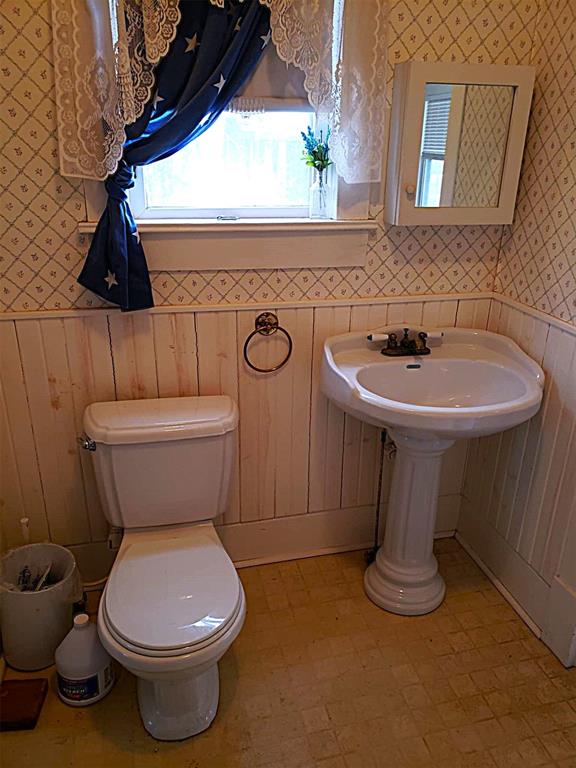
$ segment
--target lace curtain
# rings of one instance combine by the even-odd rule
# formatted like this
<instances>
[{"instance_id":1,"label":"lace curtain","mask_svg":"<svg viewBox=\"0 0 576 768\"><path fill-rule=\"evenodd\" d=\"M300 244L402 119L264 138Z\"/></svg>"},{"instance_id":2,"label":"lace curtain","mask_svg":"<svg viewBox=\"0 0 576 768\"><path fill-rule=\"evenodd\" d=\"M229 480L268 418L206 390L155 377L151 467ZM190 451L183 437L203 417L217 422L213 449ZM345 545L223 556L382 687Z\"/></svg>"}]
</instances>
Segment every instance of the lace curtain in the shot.
<instances>
[{"instance_id":1,"label":"lace curtain","mask_svg":"<svg viewBox=\"0 0 576 768\"><path fill-rule=\"evenodd\" d=\"M154 66L167 52L180 19L179 0L52 0L60 165L62 174L102 180L116 170L125 139L125 126L138 118L154 90ZM322 122L332 126L331 152L339 174L349 183L376 181L380 179L384 141L387 34L387 0L353 0L259 0L261 4L270 8L273 40L279 57L302 71L309 100ZM214 5L223 7L226 0L209 0Z\"/></svg>"},{"instance_id":2,"label":"lace curtain","mask_svg":"<svg viewBox=\"0 0 576 768\"><path fill-rule=\"evenodd\" d=\"M339 174L349 183L380 181L381 174L385 119L388 3L383 0L327 0L259 0L271 10L272 39L280 58L302 70L305 76L304 85L310 102L322 122L332 126L331 153ZM223 7L225 0L209 0L212 4Z\"/></svg>"},{"instance_id":3,"label":"lace curtain","mask_svg":"<svg viewBox=\"0 0 576 768\"><path fill-rule=\"evenodd\" d=\"M116 170L126 136L125 127L140 116L154 89L154 67L167 52L180 19L179 0L52 0L52 11L60 167L64 175L103 180Z\"/></svg>"}]
</instances>

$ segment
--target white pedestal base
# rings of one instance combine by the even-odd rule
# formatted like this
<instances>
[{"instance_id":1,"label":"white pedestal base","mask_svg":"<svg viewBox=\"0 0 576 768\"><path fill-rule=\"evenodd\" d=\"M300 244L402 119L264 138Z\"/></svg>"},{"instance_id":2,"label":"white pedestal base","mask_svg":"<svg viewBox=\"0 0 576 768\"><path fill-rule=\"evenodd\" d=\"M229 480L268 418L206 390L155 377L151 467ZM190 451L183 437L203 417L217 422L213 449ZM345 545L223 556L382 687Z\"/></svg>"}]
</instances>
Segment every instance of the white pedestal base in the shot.
<instances>
[{"instance_id":1,"label":"white pedestal base","mask_svg":"<svg viewBox=\"0 0 576 768\"><path fill-rule=\"evenodd\" d=\"M437 569L437 561L433 554L433 540L436 517L442 455L454 442L449 440L423 440L400 433L388 431L397 446L396 462L393 477L384 540L374 563L366 570L364 582L367 595L377 605L393 613L404 615L419 615L433 611L441 604L445 593L445 585Z\"/></svg>"}]
</instances>

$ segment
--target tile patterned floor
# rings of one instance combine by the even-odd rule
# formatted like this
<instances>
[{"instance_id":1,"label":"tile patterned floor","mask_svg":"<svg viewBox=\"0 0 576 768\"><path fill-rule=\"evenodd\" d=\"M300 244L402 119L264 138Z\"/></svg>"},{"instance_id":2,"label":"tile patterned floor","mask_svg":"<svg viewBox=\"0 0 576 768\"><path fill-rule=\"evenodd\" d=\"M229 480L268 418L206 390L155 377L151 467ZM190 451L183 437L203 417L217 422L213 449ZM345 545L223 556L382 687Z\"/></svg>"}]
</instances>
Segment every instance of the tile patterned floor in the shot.
<instances>
[{"instance_id":1,"label":"tile patterned floor","mask_svg":"<svg viewBox=\"0 0 576 768\"><path fill-rule=\"evenodd\" d=\"M321 557L241 570L250 610L244 630L221 664L221 704L215 723L205 734L181 743L159 743L147 736L138 719L134 680L125 672L108 698L88 709L73 709L61 704L51 690L36 730L0 736L1 768L120 768L432 768L576 767L576 670L566 671L531 633L453 539L437 543L437 553L448 587L447 598L441 609L426 617L404 618L385 613L370 603L362 590L363 553Z\"/></svg>"}]
</instances>

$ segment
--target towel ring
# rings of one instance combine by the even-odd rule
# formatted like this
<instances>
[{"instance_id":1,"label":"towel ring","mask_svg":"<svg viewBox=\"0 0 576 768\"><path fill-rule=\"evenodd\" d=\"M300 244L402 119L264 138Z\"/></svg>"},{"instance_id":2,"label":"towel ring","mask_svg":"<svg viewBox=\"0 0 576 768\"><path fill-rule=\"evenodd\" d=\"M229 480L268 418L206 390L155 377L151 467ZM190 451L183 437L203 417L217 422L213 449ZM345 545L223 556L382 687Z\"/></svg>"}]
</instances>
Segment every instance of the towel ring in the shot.
<instances>
[{"instance_id":1,"label":"towel ring","mask_svg":"<svg viewBox=\"0 0 576 768\"><path fill-rule=\"evenodd\" d=\"M288 361L291 355L293 347L293 343L290 334L283 328L279 325L277 316L271 312L263 312L256 317L255 324L255 328L245 340L243 351L245 361L250 368L258 372L265 373L270 373L281 369ZM288 344L288 350L284 359L277 365L268 369L258 367L251 362L248 356L248 347L251 340L257 333L265 336L269 336L279 331L282 332L286 337Z\"/></svg>"}]
</instances>

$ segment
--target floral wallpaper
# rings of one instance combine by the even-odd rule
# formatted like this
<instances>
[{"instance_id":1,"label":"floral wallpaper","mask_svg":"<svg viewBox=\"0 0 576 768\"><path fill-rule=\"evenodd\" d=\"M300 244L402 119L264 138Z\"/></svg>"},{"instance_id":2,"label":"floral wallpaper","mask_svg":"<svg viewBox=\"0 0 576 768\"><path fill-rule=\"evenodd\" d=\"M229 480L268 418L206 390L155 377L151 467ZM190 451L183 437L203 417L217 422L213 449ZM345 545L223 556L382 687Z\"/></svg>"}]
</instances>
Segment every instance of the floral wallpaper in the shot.
<instances>
[{"instance_id":1,"label":"floral wallpaper","mask_svg":"<svg viewBox=\"0 0 576 768\"><path fill-rule=\"evenodd\" d=\"M86 239L77 233L77 223L86 217L81 181L61 177L58 173L49 0L0 0L0 44L3 54L0 75L3 103L0 118L2 204L0 208L0 310L15 311L103 306L101 301L77 285L75 280L87 248ZM418 294L493 290L503 231L502 227L384 227L381 208L372 212L380 226L369 244L366 267L349 269L268 270L152 273L156 304L174 305L351 298ZM526 64L531 59L541 4L548 0L391 0L389 42L390 81L394 64L408 59ZM519 232L527 230L527 214L524 210L522 226L507 243L508 266L501 271L500 282L510 294L516 268L512 264L514 249L523 245ZM552 96L541 94L537 105L543 121ZM539 44L540 57L556 47L548 42ZM540 78L540 92L553 71L546 63L546 79ZM530 152L534 156L537 130L532 131ZM526 205L530 195L524 182L522 202ZM546 36L543 26L538 37Z\"/></svg>"},{"instance_id":2,"label":"floral wallpaper","mask_svg":"<svg viewBox=\"0 0 576 768\"><path fill-rule=\"evenodd\" d=\"M454 192L453 204L462 207L497 207L500 195L500 184L506 151L509 124L514 98L514 90L511 86L471 85L466 87L465 105L461 128Z\"/></svg>"},{"instance_id":3,"label":"floral wallpaper","mask_svg":"<svg viewBox=\"0 0 576 768\"><path fill-rule=\"evenodd\" d=\"M537 68L535 93L514 223L511 228L506 229L495 288L505 295L541 310L560 319L576 324L576 3L572 0L548 0L537 28L536 48L533 62Z\"/></svg>"}]
</instances>

